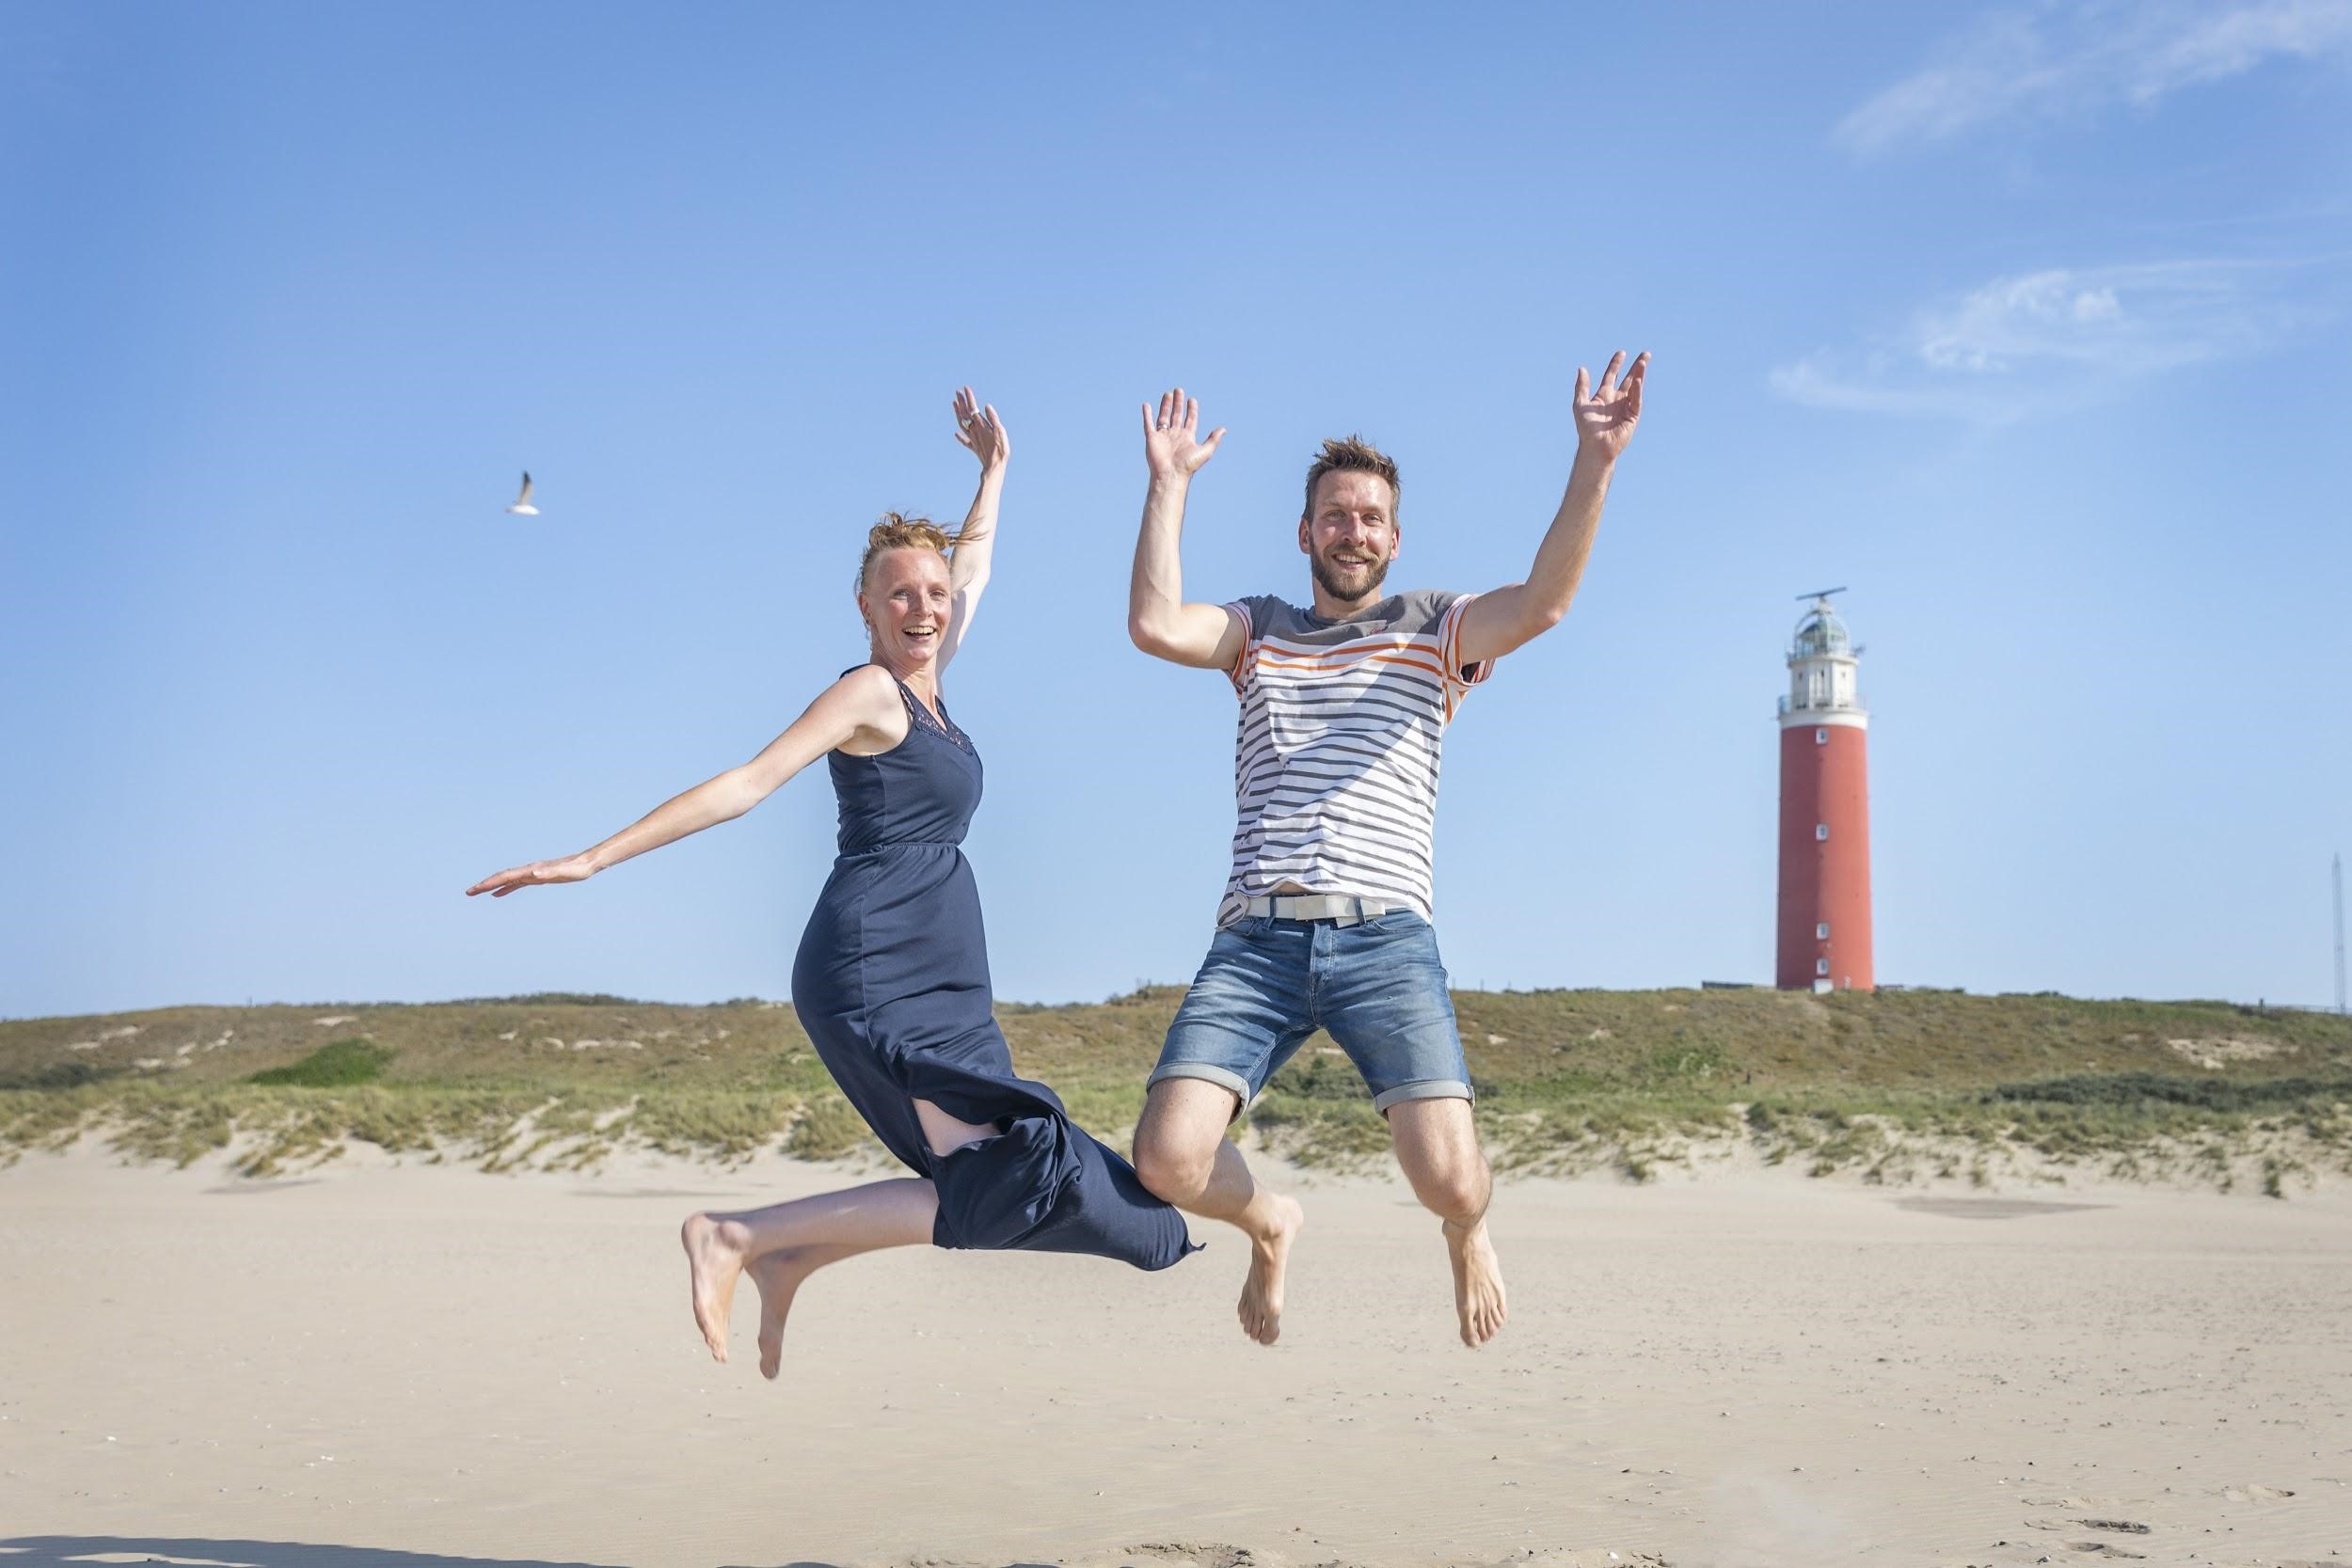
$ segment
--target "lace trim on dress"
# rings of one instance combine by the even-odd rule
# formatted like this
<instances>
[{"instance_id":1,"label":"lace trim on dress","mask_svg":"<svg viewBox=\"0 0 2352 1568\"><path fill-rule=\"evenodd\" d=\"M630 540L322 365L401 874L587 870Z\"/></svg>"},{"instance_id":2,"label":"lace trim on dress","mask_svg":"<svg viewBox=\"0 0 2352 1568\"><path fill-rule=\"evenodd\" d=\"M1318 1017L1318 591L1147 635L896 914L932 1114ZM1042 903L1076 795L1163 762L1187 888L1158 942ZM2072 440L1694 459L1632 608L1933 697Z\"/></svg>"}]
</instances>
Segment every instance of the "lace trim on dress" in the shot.
<instances>
[{"instance_id":1,"label":"lace trim on dress","mask_svg":"<svg viewBox=\"0 0 2352 1568\"><path fill-rule=\"evenodd\" d=\"M947 713L942 697L939 716L935 717L901 679L898 684L912 722L946 739L966 752L974 752L974 747Z\"/></svg>"}]
</instances>

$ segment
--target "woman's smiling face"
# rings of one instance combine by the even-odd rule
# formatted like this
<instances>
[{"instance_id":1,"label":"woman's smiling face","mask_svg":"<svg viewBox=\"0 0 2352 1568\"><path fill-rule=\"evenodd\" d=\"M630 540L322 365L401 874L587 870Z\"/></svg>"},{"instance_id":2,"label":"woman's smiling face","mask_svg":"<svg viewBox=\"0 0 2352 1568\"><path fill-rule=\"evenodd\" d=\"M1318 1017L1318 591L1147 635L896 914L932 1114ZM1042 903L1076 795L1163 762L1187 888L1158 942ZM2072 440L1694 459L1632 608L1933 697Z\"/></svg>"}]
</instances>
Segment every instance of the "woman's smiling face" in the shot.
<instances>
[{"instance_id":1,"label":"woman's smiling face","mask_svg":"<svg viewBox=\"0 0 2352 1568\"><path fill-rule=\"evenodd\" d=\"M861 613L869 626L875 650L892 669L924 668L934 660L952 622L953 601L947 562L937 550L916 546L882 550L874 556L858 598Z\"/></svg>"}]
</instances>

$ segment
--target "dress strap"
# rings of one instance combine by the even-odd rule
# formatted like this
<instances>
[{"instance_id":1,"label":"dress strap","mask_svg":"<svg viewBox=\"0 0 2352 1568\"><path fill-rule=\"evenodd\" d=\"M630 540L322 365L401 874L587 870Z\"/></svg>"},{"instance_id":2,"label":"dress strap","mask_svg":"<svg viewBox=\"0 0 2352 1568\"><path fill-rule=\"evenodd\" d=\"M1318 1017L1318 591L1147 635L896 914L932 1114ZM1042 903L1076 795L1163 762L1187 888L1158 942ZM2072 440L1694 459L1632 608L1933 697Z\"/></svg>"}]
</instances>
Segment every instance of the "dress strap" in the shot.
<instances>
[{"instance_id":1,"label":"dress strap","mask_svg":"<svg viewBox=\"0 0 2352 1568\"><path fill-rule=\"evenodd\" d=\"M910 715L910 721L945 738L962 750L970 751L970 744L948 715L943 696L939 699L939 711L936 716L912 690L910 687L894 673L893 677Z\"/></svg>"}]
</instances>

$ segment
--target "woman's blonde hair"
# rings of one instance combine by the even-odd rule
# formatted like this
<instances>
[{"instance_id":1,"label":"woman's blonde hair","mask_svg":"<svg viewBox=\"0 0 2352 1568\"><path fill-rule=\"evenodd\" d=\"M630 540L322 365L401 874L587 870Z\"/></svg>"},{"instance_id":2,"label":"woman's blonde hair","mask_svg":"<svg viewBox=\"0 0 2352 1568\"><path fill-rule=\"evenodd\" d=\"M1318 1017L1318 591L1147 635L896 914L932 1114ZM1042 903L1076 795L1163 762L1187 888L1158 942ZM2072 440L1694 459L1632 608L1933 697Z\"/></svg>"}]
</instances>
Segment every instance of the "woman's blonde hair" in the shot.
<instances>
[{"instance_id":1,"label":"woman's blonde hair","mask_svg":"<svg viewBox=\"0 0 2352 1568\"><path fill-rule=\"evenodd\" d=\"M869 531L868 540L858 569L857 583L861 592L866 588L872 562L880 553L892 549L909 547L928 548L944 554L961 544L982 537L982 532L964 529L951 535L927 517L904 515L895 511L882 513L881 520Z\"/></svg>"}]
</instances>

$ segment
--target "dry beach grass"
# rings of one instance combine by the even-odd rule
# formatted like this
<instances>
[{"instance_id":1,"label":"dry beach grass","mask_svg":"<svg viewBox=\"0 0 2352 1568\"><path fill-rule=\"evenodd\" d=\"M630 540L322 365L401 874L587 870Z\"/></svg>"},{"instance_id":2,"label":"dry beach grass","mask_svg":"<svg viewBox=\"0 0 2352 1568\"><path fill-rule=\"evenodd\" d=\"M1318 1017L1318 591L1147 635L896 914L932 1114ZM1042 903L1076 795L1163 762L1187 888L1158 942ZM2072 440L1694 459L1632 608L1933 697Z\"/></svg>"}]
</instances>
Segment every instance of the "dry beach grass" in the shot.
<instances>
[{"instance_id":1,"label":"dry beach grass","mask_svg":"<svg viewBox=\"0 0 2352 1568\"><path fill-rule=\"evenodd\" d=\"M2352 1019L2217 1003L2153 1003L1914 990L1818 997L1764 990L1555 991L1456 994L1486 1140L1504 1169L1558 1175L1605 1167L1640 1180L1660 1167L1750 1155L1820 1175L1854 1170L1880 1181L1994 1180L2005 1172L2166 1180L2284 1193L2352 1165ZM631 1148L727 1161L772 1149L824 1160L870 1147L786 1006L755 1000L692 1007L590 997L543 996L463 1003L169 1009L133 1015L0 1022L0 1158L101 1132L125 1155L178 1163L233 1147L250 1175L300 1169L357 1143L506 1168L519 1164L585 1169ZM1154 986L1096 1006L1000 1007L1019 1064L1059 1088L1082 1122L1115 1141L1124 1136L1180 990ZM1327 1038L1316 1037L1252 1108L1239 1135L1255 1146L1315 1166L1348 1168L1380 1157L1386 1139L1354 1073Z\"/></svg>"}]
</instances>

